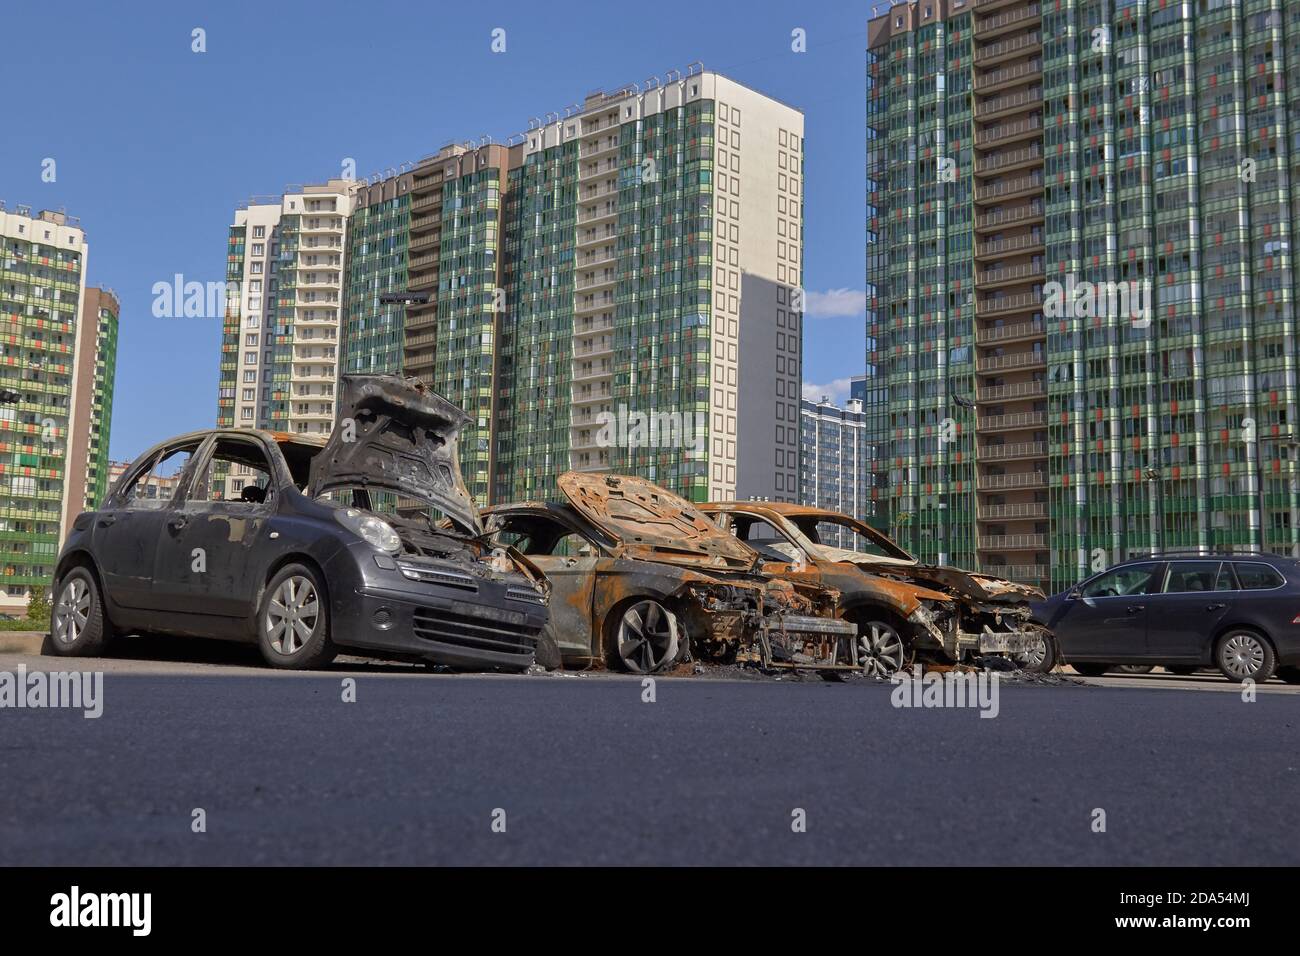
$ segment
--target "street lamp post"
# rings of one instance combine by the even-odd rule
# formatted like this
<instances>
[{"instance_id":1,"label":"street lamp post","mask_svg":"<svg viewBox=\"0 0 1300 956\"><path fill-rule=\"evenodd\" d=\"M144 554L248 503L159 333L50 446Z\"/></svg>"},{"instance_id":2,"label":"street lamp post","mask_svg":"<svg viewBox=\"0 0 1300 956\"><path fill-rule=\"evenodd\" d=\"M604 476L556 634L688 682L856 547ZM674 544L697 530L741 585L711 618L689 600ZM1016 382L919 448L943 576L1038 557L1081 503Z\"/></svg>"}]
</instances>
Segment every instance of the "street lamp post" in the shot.
<instances>
[{"instance_id":1,"label":"street lamp post","mask_svg":"<svg viewBox=\"0 0 1300 956\"><path fill-rule=\"evenodd\" d=\"M1144 479L1154 487L1154 494L1156 507L1155 512L1154 525L1157 555L1163 553L1164 547L1163 477L1159 468L1149 467L1144 472Z\"/></svg>"}]
</instances>

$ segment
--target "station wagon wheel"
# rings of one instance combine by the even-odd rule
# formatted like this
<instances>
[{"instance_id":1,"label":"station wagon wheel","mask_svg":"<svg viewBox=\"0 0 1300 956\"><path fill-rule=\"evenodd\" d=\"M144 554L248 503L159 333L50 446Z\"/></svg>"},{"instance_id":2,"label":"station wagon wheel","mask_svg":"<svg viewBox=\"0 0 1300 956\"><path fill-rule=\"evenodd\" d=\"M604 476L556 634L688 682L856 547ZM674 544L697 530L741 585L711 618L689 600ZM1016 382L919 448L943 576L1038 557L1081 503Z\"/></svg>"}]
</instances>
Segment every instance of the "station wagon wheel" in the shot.
<instances>
[{"instance_id":1,"label":"station wagon wheel","mask_svg":"<svg viewBox=\"0 0 1300 956\"><path fill-rule=\"evenodd\" d=\"M1256 633L1248 630L1233 630L1221 637L1216 648L1215 660L1224 676L1231 681L1242 682L1249 679L1261 683L1271 678L1276 662L1276 658L1269 642Z\"/></svg>"},{"instance_id":2,"label":"station wagon wheel","mask_svg":"<svg viewBox=\"0 0 1300 956\"><path fill-rule=\"evenodd\" d=\"M645 674L656 672L677 659L679 648L679 625L675 615L655 599L641 599L625 607L618 620L612 643L612 663L626 671Z\"/></svg>"},{"instance_id":3,"label":"station wagon wheel","mask_svg":"<svg viewBox=\"0 0 1300 956\"><path fill-rule=\"evenodd\" d=\"M258 643L264 658L271 666L285 668L309 668L320 667L332 660L336 652L329 637L328 608L324 590L315 572L305 565L291 564L280 570L266 586L258 618Z\"/></svg>"},{"instance_id":4,"label":"station wagon wheel","mask_svg":"<svg viewBox=\"0 0 1300 956\"><path fill-rule=\"evenodd\" d=\"M42 648L44 654L62 656L94 656L102 653L105 642L112 637L112 628L105 616L101 595L94 576L89 569L82 566L73 566L56 585L54 605L51 610L51 626Z\"/></svg>"},{"instance_id":5,"label":"station wagon wheel","mask_svg":"<svg viewBox=\"0 0 1300 956\"><path fill-rule=\"evenodd\" d=\"M869 621L860 625L858 640L858 663L866 676L887 678L903 668L907 653L903 639L893 626L883 621Z\"/></svg>"}]
</instances>

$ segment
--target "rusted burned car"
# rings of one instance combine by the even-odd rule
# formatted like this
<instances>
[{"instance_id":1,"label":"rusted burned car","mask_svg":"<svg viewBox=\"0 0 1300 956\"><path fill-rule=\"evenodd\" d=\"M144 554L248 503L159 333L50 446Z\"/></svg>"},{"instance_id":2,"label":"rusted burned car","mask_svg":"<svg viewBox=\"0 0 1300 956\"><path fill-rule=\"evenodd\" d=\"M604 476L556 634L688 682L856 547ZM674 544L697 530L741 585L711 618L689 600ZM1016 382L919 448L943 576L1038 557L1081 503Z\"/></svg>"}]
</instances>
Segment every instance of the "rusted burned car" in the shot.
<instances>
[{"instance_id":1,"label":"rusted burned car","mask_svg":"<svg viewBox=\"0 0 1300 956\"><path fill-rule=\"evenodd\" d=\"M520 555L485 545L480 516L459 474L456 440L465 418L460 409L414 380L390 376L343 376L339 422L328 440L248 429L220 429L181 436L151 448L127 469L97 511L79 515L57 563L49 654L96 655L115 632L141 631L254 641L271 666L294 668L320 667L345 647L352 653L428 661L459 668L527 669L546 618L545 578Z\"/></svg>"},{"instance_id":2,"label":"rusted burned car","mask_svg":"<svg viewBox=\"0 0 1300 956\"><path fill-rule=\"evenodd\" d=\"M564 502L503 505L486 509L488 529L497 545L515 547L544 572L551 583L550 621L538 647L538 662L546 666L584 667L598 664L635 673L651 673L692 658L751 663L767 668L801 668L824 671L856 668L853 627L835 618L836 592L815 583L781 582L756 572L761 557L716 526L685 500L641 478L568 472L557 479Z\"/></svg>"},{"instance_id":3,"label":"rusted burned car","mask_svg":"<svg viewBox=\"0 0 1300 956\"><path fill-rule=\"evenodd\" d=\"M859 654L881 675L909 666L914 655L950 663L975 655L995 654L1010 656L1025 669L1046 670L1053 666L1052 642L1046 640L1047 630L1032 620L1030 602L1042 599L1041 590L994 577L947 567L923 565L887 537L865 523L837 512L785 502L710 502L699 509L764 557L763 570L789 581L823 584L840 592L839 613L858 628Z\"/></svg>"}]
</instances>

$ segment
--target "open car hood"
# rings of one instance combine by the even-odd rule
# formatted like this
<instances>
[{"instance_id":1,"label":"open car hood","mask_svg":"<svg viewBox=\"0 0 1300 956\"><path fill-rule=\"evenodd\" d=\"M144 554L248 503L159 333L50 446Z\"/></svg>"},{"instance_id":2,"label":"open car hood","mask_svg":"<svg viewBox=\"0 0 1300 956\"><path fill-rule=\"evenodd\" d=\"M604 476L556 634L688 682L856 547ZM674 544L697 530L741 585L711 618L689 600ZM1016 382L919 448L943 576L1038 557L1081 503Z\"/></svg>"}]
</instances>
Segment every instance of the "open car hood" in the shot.
<instances>
[{"instance_id":1,"label":"open car hood","mask_svg":"<svg viewBox=\"0 0 1300 956\"><path fill-rule=\"evenodd\" d=\"M947 587L970 599L992 603L1018 604L1042 599L1044 593L1038 588L979 572L970 572L953 567L901 562L890 559L844 551L846 561L884 573L894 572L931 587Z\"/></svg>"},{"instance_id":2,"label":"open car hood","mask_svg":"<svg viewBox=\"0 0 1300 956\"><path fill-rule=\"evenodd\" d=\"M616 540L626 554L654 561L742 569L754 568L760 558L756 552L716 525L692 504L665 489L639 477L567 472L557 478L558 488L577 511Z\"/></svg>"},{"instance_id":3,"label":"open car hood","mask_svg":"<svg viewBox=\"0 0 1300 956\"><path fill-rule=\"evenodd\" d=\"M458 461L458 435L469 419L461 409L417 380L394 375L342 375L337 423L324 449L312 459L307 493L315 497L340 488L355 487L391 492L431 504L462 527L476 533L483 531L479 514L463 480Z\"/></svg>"}]
</instances>

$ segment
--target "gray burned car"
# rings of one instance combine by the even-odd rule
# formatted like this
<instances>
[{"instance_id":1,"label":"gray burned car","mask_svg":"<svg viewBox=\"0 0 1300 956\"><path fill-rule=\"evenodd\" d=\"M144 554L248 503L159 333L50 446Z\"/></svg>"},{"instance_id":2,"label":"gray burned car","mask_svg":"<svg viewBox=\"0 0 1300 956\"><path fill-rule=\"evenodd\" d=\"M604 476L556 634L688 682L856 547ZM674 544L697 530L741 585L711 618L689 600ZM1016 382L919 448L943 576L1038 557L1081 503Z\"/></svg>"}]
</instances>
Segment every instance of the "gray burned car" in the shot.
<instances>
[{"instance_id":1,"label":"gray burned car","mask_svg":"<svg viewBox=\"0 0 1300 956\"><path fill-rule=\"evenodd\" d=\"M636 673L652 673L690 659L748 663L766 669L803 669L826 672L859 668L852 625L836 618L837 592L819 585L779 581L759 572L760 555L713 524L696 507L662 487L638 477L567 472L556 480L564 501L502 505L485 510L496 543L516 547L541 569L551 582L550 622L538 647L538 662L546 666L586 667L594 664Z\"/></svg>"},{"instance_id":2,"label":"gray burned car","mask_svg":"<svg viewBox=\"0 0 1300 956\"><path fill-rule=\"evenodd\" d=\"M480 515L462 480L457 459L457 439L466 417L460 409L413 378L343 376L338 423L328 440L248 429L220 429L183 435L153 447L127 469L98 510L78 515L56 565L52 627L44 649L55 655L95 655L116 632L151 632L256 642L269 665L290 668L322 667L340 651L431 662L458 668L521 670L532 664L538 636L547 621L547 584L538 570L517 552L485 542Z\"/></svg>"}]
</instances>

